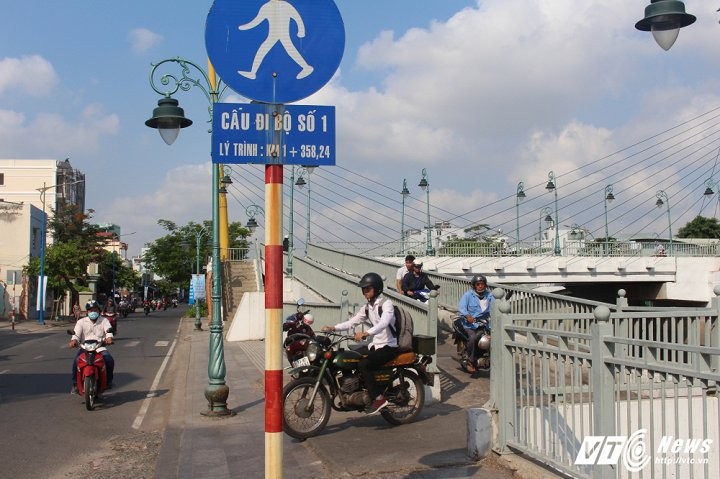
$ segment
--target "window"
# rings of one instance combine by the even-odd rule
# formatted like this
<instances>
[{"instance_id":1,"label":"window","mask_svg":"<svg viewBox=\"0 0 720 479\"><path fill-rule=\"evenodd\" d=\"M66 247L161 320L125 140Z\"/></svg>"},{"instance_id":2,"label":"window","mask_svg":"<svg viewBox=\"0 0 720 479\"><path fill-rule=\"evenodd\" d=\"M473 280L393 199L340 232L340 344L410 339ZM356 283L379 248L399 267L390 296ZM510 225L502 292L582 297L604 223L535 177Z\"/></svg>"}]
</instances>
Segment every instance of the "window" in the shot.
<instances>
[{"instance_id":1,"label":"window","mask_svg":"<svg viewBox=\"0 0 720 479\"><path fill-rule=\"evenodd\" d=\"M4 173L0 173L0 186L3 186L4 184Z\"/></svg>"}]
</instances>

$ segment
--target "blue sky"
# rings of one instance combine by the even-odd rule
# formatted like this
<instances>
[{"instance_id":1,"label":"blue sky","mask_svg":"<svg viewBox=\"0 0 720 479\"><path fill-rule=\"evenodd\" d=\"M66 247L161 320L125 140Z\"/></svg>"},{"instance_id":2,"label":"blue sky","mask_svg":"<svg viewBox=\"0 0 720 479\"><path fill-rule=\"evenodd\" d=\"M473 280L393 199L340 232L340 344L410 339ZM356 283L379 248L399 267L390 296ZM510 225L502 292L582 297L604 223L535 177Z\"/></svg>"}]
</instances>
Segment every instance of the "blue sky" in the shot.
<instances>
[{"instance_id":1,"label":"blue sky","mask_svg":"<svg viewBox=\"0 0 720 479\"><path fill-rule=\"evenodd\" d=\"M648 34L633 29L645 6L644 2L547 0L335 0L345 21L346 50L337 76L306 103L336 106L338 166L312 174L318 198L311 211L313 236L319 240L386 239L391 233L376 228L375 235L354 234L365 215L375 223L399 222L401 180L406 177L412 192L407 205L406 226L422 226L425 197L416 187L422 168L427 168L431 185L433 219L449 219L461 226L482 222L514 232L516 182L524 181L529 198L523 206L520 237L529 241L537 230L537 213L551 197L542 190L550 169L557 175L561 202L560 223L578 223L597 233L602 227L602 192L607 183L613 183L618 200L611 221L618 236L647 230L667 235L667 222L653 207L656 189L668 190L674 210L674 231L704 208L687 194L713 172L714 131L686 130L680 136L708 138L703 155L710 161L694 172L691 160L681 155L642 163L630 147L685 122L703 123L702 117L720 106L717 4L688 0L686 9L698 17L696 24L682 30L674 48L663 52ZM129 234L130 254L163 233L155 223L159 217L182 223L209 218L209 138L205 121L208 104L199 90L176 96L194 122L170 148L145 123L158 99L147 81L152 62L179 55L205 67L204 25L211 2L73 0L69 1L5 0L0 18L0 158L70 158L73 165L88 174L87 207L95 210L96 221L117 223ZM246 222L245 206L262 202L262 176L258 168L234 166L234 191L228 202L231 220ZM643 145L660 152L659 139ZM296 196L296 215L307 205ZM366 192L340 193L367 185Z\"/></svg>"}]
</instances>

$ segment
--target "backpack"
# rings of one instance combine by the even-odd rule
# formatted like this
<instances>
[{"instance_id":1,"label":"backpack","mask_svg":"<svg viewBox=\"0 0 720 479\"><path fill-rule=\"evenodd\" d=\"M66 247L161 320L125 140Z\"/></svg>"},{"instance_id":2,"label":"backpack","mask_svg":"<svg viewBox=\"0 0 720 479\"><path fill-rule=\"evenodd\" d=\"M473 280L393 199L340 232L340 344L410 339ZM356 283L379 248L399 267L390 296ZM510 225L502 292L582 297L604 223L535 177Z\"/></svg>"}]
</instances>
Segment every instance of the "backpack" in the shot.
<instances>
[{"instance_id":1,"label":"backpack","mask_svg":"<svg viewBox=\"0 0 720 479\"><path fill-rule=\"evenodd\" d=\"M395 324L390 324L389 327L392 334L397 340L399 348L405 350L413 350L413 320L410 314L405 309L393 304L394 310ZM365 313L366 317L369 317L368 311L368 307L366 304ZM380 310L382 311L383 298L379 304Z\"/></svg>"}]
</instances>

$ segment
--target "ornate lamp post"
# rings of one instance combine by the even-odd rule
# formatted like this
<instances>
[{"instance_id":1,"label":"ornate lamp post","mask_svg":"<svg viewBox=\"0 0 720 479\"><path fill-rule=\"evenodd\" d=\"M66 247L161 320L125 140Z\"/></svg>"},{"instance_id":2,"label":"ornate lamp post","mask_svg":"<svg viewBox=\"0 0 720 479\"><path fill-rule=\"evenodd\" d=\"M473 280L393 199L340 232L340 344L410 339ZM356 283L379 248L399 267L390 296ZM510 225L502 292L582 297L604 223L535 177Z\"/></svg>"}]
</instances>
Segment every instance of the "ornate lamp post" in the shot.
<instances>
[{"instance_id":1,"label":"ornate lamp post","mask_svg":"<svg viewBox=\"0 0 720 479\"><path fill-rule=\"evenodd\" d=\"M649 0L652 2L645 9L645 17L636 23L635 28L641 31L651 31L657 43L666 51L672 47L678 36L680 28L690 25L696 21L696 17L685 12L685 6L682 1L674 0Z\"/></svg>"},{"instance_id":2,"label":"ornate lamp post","mask_svg":"<svg viewBox=\"0 0 720 479\"><path fill-rule=\"evenodd\" d=\"M226 87L219 88L213 67L209 64L209 74L192 62L180 58L164 59L153 66L150 75L150 84L153 90L162 96L153 112L153 117L145 122L147 126L158 129L163 140L169 145L175 141L181 128L189 127L193 122L185 117L183 109L179 107L179 102L171 96L180 90L187 91L196 86L201 90L209 102L208 110L211 118L214 104L219 101ZM229 388L225 383L226 372L222 332L220 266L219 227L219 165L213 165L212 172L212 278L211 301L212 311L210 325L210 346L208 372L209 380L204 394L208 402L208 410L201 414L210 416L225 416L233 414L227 407L227 398L229 394ZM180 75L164 74L157 71L161 65L174 65L181 68ZM157 75L161 86L156 85ZM193 71L196 76L190 76Z\"/></svg>"},{"instance_id":3,"label":"ornate lamp post","mask_svg":"<svg viewBox=\"0 0 720 479\"><path fill-rule=\"evenodd\" d=\"M712 178L708 178L705 183L706 185L706 189L704 192L704 196L705 196L709 197L714 195L713 187L716 187L720 182L720 181L716 181Z\"/></svg>"},{"instance_id":4,"label":"ornate lamp post","mask_svg":"<svg viewBox=\"0 0 720 479\"><path fill-rule=\"evenodd\" d=\"M427 233L426 256L433 256L433 251L431 239L431 230L430 207L430 191L429 182L427 179L427 171L424 167L422 170L422 177L418 185L421 189L421 190L426 192L427 204Z\"/></svg>"},{"instance_id":5,"label":"ornate lamp post","mask_svg":"<svg viewBox=\"0 0 720 479\"><path fill-rule=\"evenodd\" d=\"M407 187L407 183L406 179L403 179L403 187L401 191L402 201L401 224L401 231L400 229L401 237L401 241L402 255L405 255L405 230L404 226L405 204L405 200L410 194L409 190Z\"/></svg>"},{"instance_id":6,"label":"ornate lamp post","mask_svg":"<svg viewBox=\"0 0 720 479\"><path fill-rule=\"evenodd\" d=\"M520 253L520 236L519 229L520 231L519 218L519 203L525 199L526 195L524 191L524 184L521 180L517 185L516 200L516 254L519 255Z\"/></svg>"},{"instance_id":7,"label":"ornate lamp post","mask_svg":"<svg viewBox=\"0 0 720 479\"><path fill-rule=\"evenodd\" d=\"M666 193L662 190L658 190L656 194L657 199L656 206L660 209L666 201L667 205L668 226L669 232L669 254L672 254L673 249L672 236L672 224L670 210L670 205L669 198ZM664 197L665 202L663 200Z\"/></svg>"},{"instance_id":8,"label":"ornate lamp post","mask_svg":"<svg viewBox=\"0 0 720 479\"><path fill-rule=\"evenodd\" d=\"M40 194L40 199L42 206L41 241L40 271L38 292L39 300L38 323L44 326L44 312L45 306L46 284L44 280L45 260L46 238L46 230L47 216L45 210L45 199L47 191L62 185L69 186L86 181L83 179L69 183L65 183L48 186L43 181L43 187L36 189Z\"/></svg>"},{"instance_id":9,"label":"ornate lamp post","mask_svg":"<svg viewBox=\"0 0 720 479\"><path fill-rule=\"evenodd\" d=\"M608 229L608 204L612 202L615 198L613 194L613 186L608 184L605 188L604 203L605 230L605 241L604 252L606 256L608 253L609 232Z\"/></svg>"},{"instance_id":10,"label":"ornate lamp post","mask_svg":"<svg viewBox=\"0 0 720 479\"><path fill-rule=\"evenodd\" d=\"M551 216L552 210L550 207L544 207L541 211L539 222L539 233L538 237L539 243L539 248L542 252L542 225L543 219L549 226L553 221Z\"/></svg>"},{"instance_id":11,"label":"ornate lamp post","mask_svg":"<svg viewBox=\"0 0 720 479\"><path fill-rule=\"evenodd\" d=\"M197 228L194 234L196 241L196 271L197 275L200 275L200 254L201 238L208 238L211 234L202 226ZM196 299L195 303L195 331L202 331L202 325L200 311L200 305L198 300ZM197 291L195 294L197 298Z\"/></svg>"},{"instance_id":12,"label":"ornate lamp post","mask_svg":"<svg viewBox=\"0 0 720 479\"><path fill-rule=\"evenodd\" d=\"M308 248L310 241L310 222L311 202L310 204L311 195L310 176L316 167L311 165L303 165L298 170L299 177L295 183L295 185L302 189L307 185L307 220L306 231L305 254L307 255Z\"/></svg>"},{"instance_id":13,"label":"ornate lamp post","mask_svg":"<svg viewBox=\"0 0 720 479\"><path fill-rule=\"evenodd\" d=\"M546 186L546 190L554 192L555 216L555 238L554 255L560 255L561 253L559 237L559 231L558 224L559 226L558 216L558 198L556 178L552 170L548 174L548 182Z\"/></svg>"},{"instance_id":14,"label":"ornate lamp post","mask_svg":"<svg viewBox=\"0 0 720 479\"><path fill-rule=\"evenodd\" d=\"M255 218L259 212L264 216L265 212L260 206L253 204L245 208L246 214L249 218L246 227L253 232L259 225Z\"/></svg>"}]
</instances>

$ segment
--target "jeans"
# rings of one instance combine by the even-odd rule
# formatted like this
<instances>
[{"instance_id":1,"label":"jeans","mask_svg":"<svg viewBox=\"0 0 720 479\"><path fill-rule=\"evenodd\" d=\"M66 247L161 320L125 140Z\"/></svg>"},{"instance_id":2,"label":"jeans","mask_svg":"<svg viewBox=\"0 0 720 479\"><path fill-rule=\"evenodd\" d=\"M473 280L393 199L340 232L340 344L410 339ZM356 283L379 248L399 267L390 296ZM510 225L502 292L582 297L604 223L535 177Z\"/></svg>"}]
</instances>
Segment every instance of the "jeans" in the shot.
<instances>
[{"instance_id":1,"label":"jeans","mask_svg":"<svg viewBox=\"0 0 720 479\"><path fill-rule=\"evenodd\" d=\"M106 368L107 382L108 384L112 384L113 379L114 375L114 360L107 349L101 352L104 359ZM73 361L72 365L72 369L71 382L73 386L77 385L76 381L77 381L76 375L78 362L78 358L83 350L78 348Z\"/></svg>"},{"instance_id":2,"label":"jeans","mask_svg":"<svg viewBox=\"0 0 720 479\"><path fill-rule=\"evenodd\" d=\"M477 359L476 353L478 336L480 332L480 328L475 329L465 328L465 330L468 335L468 341L466 345L466 349L468 358L471 362L474 365L478 358Z\"/></svg>"}]
</instances>

